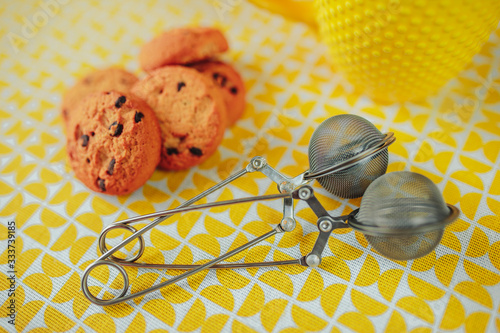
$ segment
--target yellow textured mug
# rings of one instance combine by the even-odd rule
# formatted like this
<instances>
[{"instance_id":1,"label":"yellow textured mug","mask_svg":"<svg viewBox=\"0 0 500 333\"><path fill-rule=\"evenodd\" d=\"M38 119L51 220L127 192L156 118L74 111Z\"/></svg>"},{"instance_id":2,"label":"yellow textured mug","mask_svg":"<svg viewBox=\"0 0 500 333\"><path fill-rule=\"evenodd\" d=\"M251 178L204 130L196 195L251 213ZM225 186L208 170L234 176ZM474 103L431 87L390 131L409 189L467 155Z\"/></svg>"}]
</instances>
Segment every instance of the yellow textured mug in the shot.
<instances>
[{"instance_id":1,"label":"yellow textured mug","mask_svg":"<svg viewBox=\"0 0 500 333\"><path fill-rule=\"evenodd\" d=\"M303 13L303 20L311 24L312 13L315 13L321 36L330 49L333 64L355 85L376 100L389 101L402 101L418 99L429 95L436 91L452 78L456 76L480 49L500 20L500 0L317 0L313 1L309 0L281 0L273 2L275 11L281 4L281 13L288 16L292 13L297 16L294 6Z\"/></svg>"}]
</instances>

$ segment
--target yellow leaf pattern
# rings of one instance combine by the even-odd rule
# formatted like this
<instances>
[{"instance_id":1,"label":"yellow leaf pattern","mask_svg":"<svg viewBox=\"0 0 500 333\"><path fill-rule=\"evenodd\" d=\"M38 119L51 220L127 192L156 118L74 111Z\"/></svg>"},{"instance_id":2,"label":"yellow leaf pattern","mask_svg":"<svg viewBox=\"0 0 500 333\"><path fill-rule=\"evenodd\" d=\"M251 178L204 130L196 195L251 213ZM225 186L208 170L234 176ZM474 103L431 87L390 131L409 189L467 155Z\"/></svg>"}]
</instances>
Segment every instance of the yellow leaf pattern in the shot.
<instances>
[{"instance_id":1,"label":"yellow leaf pattern","mask_svg":"<svg viewBox=\"0 0 500 333\"><path fill-rule=\"evenodd\" d=\"M5 37L0 54L0 189L0 242L5 245L9 236L8 221L16 221L15 273L8 273L8 247L0 248L0 294L8 295L10 274L16 275L16 325L1 323L0 332L217 332L427 332L440 331L481 332L500 331L500 167L500 28L496 29L471 63L441 90L425 100L388 104L375 103L338 73L314 28L283 18L247 2L231 0L141 1L29 1L0 5L0 34ZM172 208L245 167L253 156L259 155L283 174L293 177L309 169L308 145L315 128L328 117L349 112L368 118L383 132L394 131L397 140L390 148L389 171L410 170L424 174L437 184L447 202L461 208L461 218L445 230L440 246L423 258L406 262L387 260L374 251L361 233L346 229L335 230L330 236L318 269L301 266L206 271L150 295L121 305L102 308L91 304L80 291L82 271L100 255L97 244L100 231L116 220ZM241 120L226 131L221 148L202 165L189 170L174 172L157 170L146 184L133 194L116 197L93 193L75 178L66 158L65 132L60 114L60 98L67 88L91 70L119 64L141 76L136 56L141 46L155 35L173 26L196 25L218 26L228 38L231 49L223 57L241 73L247 89L247 106ZM273 229L282 219L281 200L218 208L172 216L143 236L147 247L140 261L151 263L199 264L237 247ZM318 234L315 215L302 201L295 204L297 227L291 232L280 234L227 260L227 262L253 262L295 259L310 253ZM259 173L250 173L198 203L277 193L276 185ZM107 298L125 286L123 279L113 268L102 267L91 273L91 293ZM179 270L153 271L129 267L130 288L133 293L181 274ZM358 207L361 199L345 200L334 197L315 183L316 196L333 216L347 214ZM409 29L422 20L440 20L440 15L429 10L426 17L409 17L409 23L397 29ZM118 243L131 233L120 229L108 234L108 247ZM2 297L0 318L6 320L10 298ZM293 10L295 3L307 3L300 8L311 8L311 1L283 0ZM117 257L138 250L131 243ZM376 7L383 12L385 3L403 2L384 0ZM335 9L349 11L350 2Z\"/></svg>"}]
</instances>

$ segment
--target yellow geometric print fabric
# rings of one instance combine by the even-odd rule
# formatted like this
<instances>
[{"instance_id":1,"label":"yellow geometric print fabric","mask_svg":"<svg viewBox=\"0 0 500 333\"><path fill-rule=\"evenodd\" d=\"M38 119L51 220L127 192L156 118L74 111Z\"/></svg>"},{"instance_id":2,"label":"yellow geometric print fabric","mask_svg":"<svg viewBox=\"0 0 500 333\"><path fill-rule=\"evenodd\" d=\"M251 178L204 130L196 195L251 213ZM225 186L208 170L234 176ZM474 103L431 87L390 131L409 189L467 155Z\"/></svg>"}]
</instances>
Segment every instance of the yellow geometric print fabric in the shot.
<instances>
[{"instance_id":1,"label":"yellow geometric print fabric","mask_svg":"<svg viewBox=\"0 0 500 333\"><path fill-rule=\"evenodd\" d=\"M336 73L325 47L311 27L276 16L243 1L222 0L208 1L87 1L40 0L0 3L0 237L0 332L284 332L500 332L500 29L495 30L471 63L435 95L417 103L376 104ZM374 252L361 234L350 229L339 229L330 236L321 265L316 269L295 266L201 272L185 281L121 305L100 308L90 303L80 291L81 274L100 255L96 242L102 229L116 220L174 207L245 166L256 155L264 156L272 167L291 177L308 169L307 147L313 131L325 118L342 113L358 114L373 122L382 132L394 131L397 140L390 148L389 172L408 169L429 177L444 194L445 201L460 208L461 218L446 230L440 245L426 257L406 262L391 261ZM243 118L225 133L224 141L215 155L198 167L179 172L156 171L147 184L131 195L115 197L91 192L75 178L66 161L64 133L59 108L63 91L90 70L118 64L142 76L136 59L141 45L166 28L187 25L207 25L221 27L230 42L230 51L223 56L241 72L247 88L247 107ZM280 200L219 208L175 216L145 235L146 249L141 261L152 263L201 263L268 231L282 219ZM310 252L318 233L313 212L302 203L296 203L297 228L292 232L273 237L230 260L246 262L295 259ZM217 192L203 202L277 193L276 185L260 174L250 174ZM132 293L180 274L176 271L128 269ZM103 296L108 291L119 290L124 283L116 271L104 268L93 273L91 292ZM341 200L314 184L318 198L333 216L347 213L358 207L361 199ZM9 225L15 220L15 267L9 267ZM9 324L11 299L15 299L15 325ZM15 280L15 296L9 296L11 282ZM122 239L124 233L114 233L112 240Z\"/></svg>"}]
</instances>

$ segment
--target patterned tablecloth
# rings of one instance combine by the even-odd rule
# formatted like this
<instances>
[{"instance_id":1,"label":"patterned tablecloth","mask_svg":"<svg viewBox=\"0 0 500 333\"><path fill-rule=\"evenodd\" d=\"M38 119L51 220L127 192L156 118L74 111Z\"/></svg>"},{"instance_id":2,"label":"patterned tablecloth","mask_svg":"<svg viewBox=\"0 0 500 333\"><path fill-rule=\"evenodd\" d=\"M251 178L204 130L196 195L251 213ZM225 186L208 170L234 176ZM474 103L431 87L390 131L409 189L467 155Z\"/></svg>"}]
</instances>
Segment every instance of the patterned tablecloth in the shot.
<instances>
[{"instance_id":1,"label":"patterned tablecloth","mask_svg":"<svg viewBox=\"0 0 500 333\"><path fill-rule=\"evenodd\" d=\"M490 332L500 330L500 67L500 30L496 30L471 64L435 96L419 103L377 105L343 80L328 61L327 51L313 30L238 0L194 1L95 1L44 0L3 2L0 6L0 221L0 304L0 331L139 332L179 331L280 332L326 331L331 332L421 332L442 331ZM176 206L246 165L253 156L262 155L280 172L293 177L308 168L307 148L312 131L328 116L349 112L368 118L383 132L393 131L398 139L390 148L389 171L410 170L426 175L438 185L448 203L458 206L463 214L458 221L447 229L440 245L427 257L406 262L391 261L374 252L361 234L345 228L330 237L319 269L295 266L203 272L186 281L125 304L103 308L90 304L79 290L82 271L98 257L97 240L100 231L113 221ZM130 196L112 197L91 192L76 180L65 159L65 140L59 109L62 92L77 79L92 69L118 64L140 75L137 57L140 46L164 29L189 24L216 25L226 32L231 48L225 56L244 76L249 101L243 119L227 131L219 151L202 165L183 172L156 171L148 183ZM147 249L141 260L151 263L194 263L210 259L269 230L282 219L280 200L201 211L173 217L145 236ZM292 233L276 236L232 260L242 261L280 260L300 257L310 251L318 233L312 211L302 202L296 204L297 226ZM265 194L277 193L276 185L261 175L251 174L209 197L205 202ZM175 276L179 272L129 269L133 292ZM315 185L319 199L333 215L347 213L359 206L360 200L339 200ZM119 287L124 283L114 270L103 269L92 278L95 293ZM11 319L9 306L16 311Z\"/></svg>"}]
</instances>

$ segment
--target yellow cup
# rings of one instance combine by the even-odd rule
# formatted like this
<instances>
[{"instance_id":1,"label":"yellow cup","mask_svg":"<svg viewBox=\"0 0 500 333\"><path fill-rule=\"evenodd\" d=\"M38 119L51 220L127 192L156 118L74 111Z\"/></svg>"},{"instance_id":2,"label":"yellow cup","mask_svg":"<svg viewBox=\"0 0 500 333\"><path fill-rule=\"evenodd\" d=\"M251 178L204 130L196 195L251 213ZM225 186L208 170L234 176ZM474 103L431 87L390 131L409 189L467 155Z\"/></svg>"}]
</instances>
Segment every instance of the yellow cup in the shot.
<instances>
[{"instance_id":1,"label":"yellow cup","mask_svg":"<svg viewBox=\"0 0 500 333\"><path fill-rule=\"evenodd\" d=\"M328 45L336 68L342 71L349 80L375 99L386 101L405 101L424 97L436 91L450 79L456 76L480 49L500 20L500 0L494 0L316 0L318 22L321 36Z\"/></svg>"},{"instance_id":2,"label":"yellow cup","mask_svg":"<svg viewBox=\"0 0 500 333\"><path fill-rule=\"evenodd\" d=\"M348 80L376 100L392 102L418 99L434 93L449 80L457 75L480 49L500 20L500 0L277 0L273 1L251 0L255 4L293 19L298 19L313 25L316 17L320 35L329 48L334 66L346 76Z\"/></svg>"}]
</instances>

